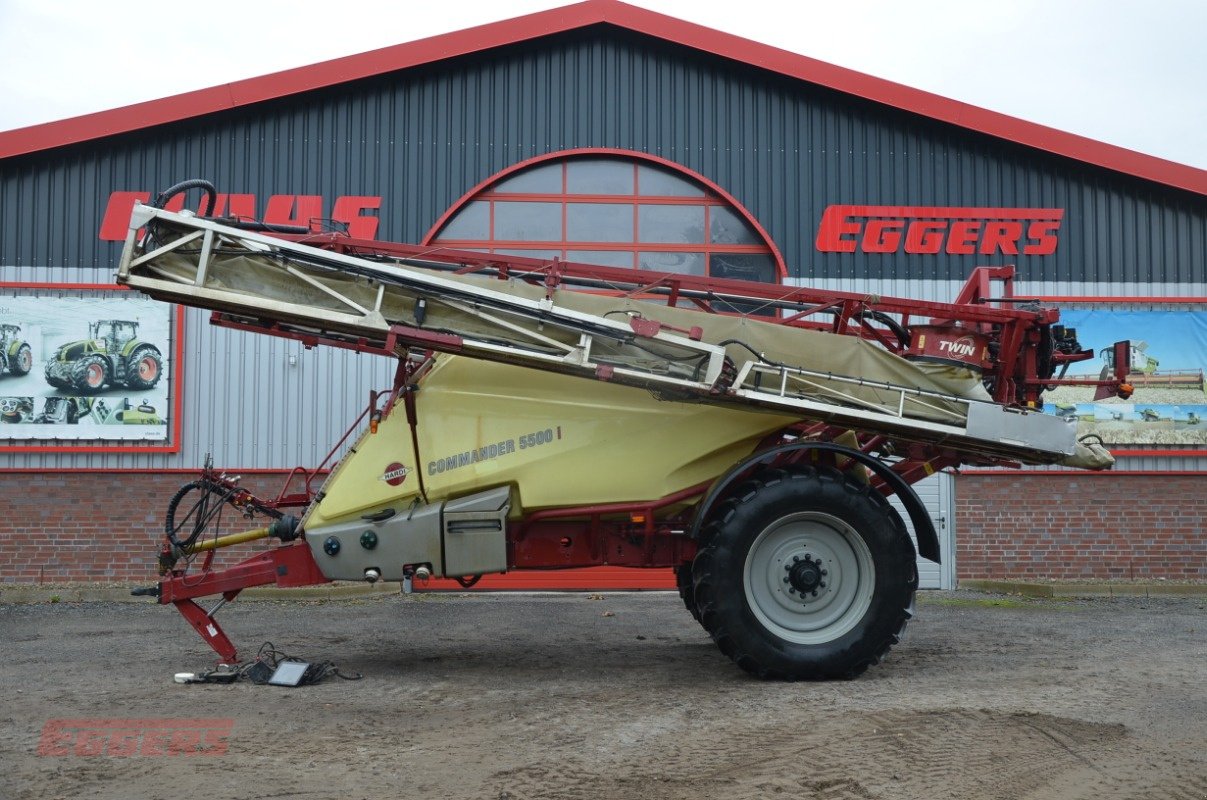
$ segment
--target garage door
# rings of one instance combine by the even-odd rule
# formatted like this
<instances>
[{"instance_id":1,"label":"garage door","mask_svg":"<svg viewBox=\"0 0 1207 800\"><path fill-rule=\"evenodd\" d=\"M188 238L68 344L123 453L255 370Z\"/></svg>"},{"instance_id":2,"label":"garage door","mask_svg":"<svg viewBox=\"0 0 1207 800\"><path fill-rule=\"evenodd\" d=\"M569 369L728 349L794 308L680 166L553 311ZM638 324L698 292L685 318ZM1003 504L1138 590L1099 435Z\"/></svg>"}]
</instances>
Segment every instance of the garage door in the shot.
<instances>
[{"instance_id":1,"label":"garage door","mask_svg":"<svg viewBox=\"0 0 1207 800\"><path fill-rule=\"evenodd\" d=\"M598 590L675 589L674 571L667 569L638 569L614 567L597 567L586 569L514 572L502 575L485 576L474 586L474 590L490 591L505 590ZM952 480L950 475L940 473L914 485L934 522L939 535L942 565L918 558L920 589L954 588L954 574L951 519ZM431 580L427 588L441 590L461 590L454 581ZM893 497L892 502L905 521L916 544L913 528L900 502Z\"/></svg>"},{"instance_id":2,"label":"garage door","mask_svg":"<svg viewBox=\"0 0 1207 800\"><path fill-rule=\"evenodd\" d=\"M933 521L939 537L942 565L922 558L918 558L919 586L924 589L954 589L954 552L951 521L952 485L952 476L945 473L938 473L914 485L916 491L926 507ZM901 515L916 545L916 536L909 518L899 500L894 497L889 500Z\"/></svg>"}]
</instances>

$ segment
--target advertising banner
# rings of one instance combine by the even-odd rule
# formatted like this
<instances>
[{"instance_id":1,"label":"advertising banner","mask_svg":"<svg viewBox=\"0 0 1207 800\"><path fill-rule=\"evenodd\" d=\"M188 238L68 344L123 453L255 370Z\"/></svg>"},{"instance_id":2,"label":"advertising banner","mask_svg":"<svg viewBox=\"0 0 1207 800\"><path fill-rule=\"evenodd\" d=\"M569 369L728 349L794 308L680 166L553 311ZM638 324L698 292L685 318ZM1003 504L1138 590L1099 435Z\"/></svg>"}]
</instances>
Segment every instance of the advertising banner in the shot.
<instances>
[{"instance_id":1,"label":"advertising banner","mask_svg":"<svg viewBox=\"0 0 1207 800\"><path fill-rule=\"evenodd\" d=\"M171 306L130 291L75 290L68 288L15 290L0 297L0 443L88 442L99 442L168 441L172 427L170 403L175 353Z\"/></svg>"},{"instance_id":2,"label":"advertising banner","mask_svg":"<svg viewBox=\"0 0 1207 800\"><path fill-rule=\"evenodd\" d=\"M1045 412L1078 419L1078 434L1096 434L1107 444L1138 444L1171 447L1207 444L1207 399L1204 382L1204 369L1207 364L1207 312L1191 310L1130 310L1076 309L1061 311L1061 323L1076 329L1082 345L1099 347L1095 360L1071 365L1069 377L1098 377L1106 366L1111 342L1130 339L1130 379L1135 391L1129 399L1109 398L1095 401L1093 387L1061 387L1044 393Z\"/></svg>"}]
</instances>

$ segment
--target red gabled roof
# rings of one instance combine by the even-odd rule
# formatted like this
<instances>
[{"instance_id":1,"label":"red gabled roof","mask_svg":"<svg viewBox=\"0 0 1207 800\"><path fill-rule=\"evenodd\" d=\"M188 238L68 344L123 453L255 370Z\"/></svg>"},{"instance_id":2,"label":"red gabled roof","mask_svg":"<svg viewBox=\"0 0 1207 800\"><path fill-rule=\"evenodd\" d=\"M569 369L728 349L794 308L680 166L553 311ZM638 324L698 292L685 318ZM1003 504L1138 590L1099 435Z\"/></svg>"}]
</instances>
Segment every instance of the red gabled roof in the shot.
<instances>
[{"instance_id":1,"label":"red gabled roof","mask_svg":"<svg viewBox=\"0 0 1207 800\"><path fill-rule=\"evenodd\" d=\"M613 0L588 0L577 4L237 82L73 118L0 133L0 159L145 128L277 98L601 23L606 23L679 44L999 138L1105 168L1201 194L1207 194L1207 170L1184 165L997 113Z\"/></svg>"}]
</instances>

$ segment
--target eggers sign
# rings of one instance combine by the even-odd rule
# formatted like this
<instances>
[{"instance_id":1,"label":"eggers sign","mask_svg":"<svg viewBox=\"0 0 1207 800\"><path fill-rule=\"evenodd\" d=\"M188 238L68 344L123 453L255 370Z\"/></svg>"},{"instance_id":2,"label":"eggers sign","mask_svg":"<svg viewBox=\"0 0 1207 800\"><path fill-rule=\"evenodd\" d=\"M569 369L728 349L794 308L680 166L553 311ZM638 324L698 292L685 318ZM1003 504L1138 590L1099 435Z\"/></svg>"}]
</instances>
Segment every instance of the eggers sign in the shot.
<instances>
[{"instance_id":1,"label":"eggers sign","mask_svg":"<svg viewBox=\"0 0 1207 800\"><path fill-rule=\"evenodd\" d=\"M830 205L823 212L816 240L816 248L822 252L838 252L936 254L943 252L956 255L1050 255L1055 252L1064 209L879 206Z\"/></svg>"}]
</instances>

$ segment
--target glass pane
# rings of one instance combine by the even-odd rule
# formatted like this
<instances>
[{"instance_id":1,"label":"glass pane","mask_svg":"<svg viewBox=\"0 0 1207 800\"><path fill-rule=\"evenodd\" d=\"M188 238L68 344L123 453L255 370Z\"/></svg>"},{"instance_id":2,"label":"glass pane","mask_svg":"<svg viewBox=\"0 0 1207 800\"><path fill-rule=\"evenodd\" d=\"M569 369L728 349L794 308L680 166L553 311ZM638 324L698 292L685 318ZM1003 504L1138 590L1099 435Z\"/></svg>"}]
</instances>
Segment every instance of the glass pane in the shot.
<instances>
[{"instance_id":1,"label":"glass pane","mask_svg":"<svg viewBox=\"0 0 1207 800\"><path fill-rule=\"evenodd\" d=\"M497 241L558 241L562 239L561 212L561 203L527 202L495 202L495 223L493 239Z\"/></svg>"},{"instance_id":2,"label":"glass pane","mask_svg":"<svg viewBox=\"0 0 1207 800\"><path fill-rule=\"evenodd\" d=\"M704 222L706 209L702 206L662 205L640 205L638 212L638 241L645 242L703 244L705 240Z\"/></svg>"},{"instance_id":3,"label":"glass pane","mask_svg":"<svg viewBox=\"0 0 1207 800\"><path fill-rule=\"evenodd\" d=\"M567 260L581 263L605 266L626 267L631 269L634 265L634 253L630 251L603 251L571 250L567 253Z\"/></svg>"},{"instance_id":4,"label":"glass pane","mask_svg":"<svg viewBox=\"0 0 1207 800\"><path fill-rule=\"evenodd\" d=\"M638 165L638 192L644 196L679 196L697 197L704 196L705 192L702 186L664 169L645 165Z\"/></svg>"},{"instance_id":5,"label":"glass pane","mask_svg":"<svg viewBox=\"0 0 1207 800\"><path fill-rule=\"evenodd\" d=\"M682 274L705 275L705 257L703 253L663 252L640 252L639 257L639 269L663 272L670 272Z\"/></svg>"},{"instance_id":6,"label":"glass pane","mask_svg":"<svg viewBox=\"0 0 1207 800\"><path fill-rule=\"evenodd\" d=\"M758 245L765 244L752 227L736 213L727 207L713 206L710 210L710 224L711 242L719 244L752 244Z\"/></svg>"},{"instance_id":7,"label":"glass pane","mask_svg":"<svg viewBox=\"0 0 1207 800\"><path fill-rule=\"evenodd\" d=\"M634 241L633 220L633 206L628 204L582 203L567 203L567 240L579 242L630 242Z\"/></svg>"},{"instance_id":8,"label":"glass pane","mask_svg":"<svg viewBox=\"0 0 1207 800\"><path fill-rule=\"evenodd\" d=\"M444 226L439 235L438 240L485 240L489 238L489 201L473 201L465 206Z\"/></svg>"},{"instance_id":9,"label":"glass pane","mask_svg":"<svg viewBox=\"0 0 1207 800\"><path fill-rule=\"evenodd\" d=\"M533 167L506 178L490 190L496 192L546 194L562 194L562 163L551 163Z\"/></svg>"},{"instance_id":10,"label":"glass pane","mask_svg":"<svg viewBox=\"0 0 1207 800\"><path fill-rule=\"evenodd\" d=\"M634 195L634 171L631 163L614 159L575 159L567 162L567 194Z\"/></svg>"},{"instance_id":11,"label":"glass pane","mask_svg":"<svg viewBox=\"0 0 1207 800\"><path fill-rule=\"evenodd\" d=\"M561 251L556 249L545 250L543 249L496 249L494 254L519 256L545 260L550 260L561 255Z\"/></svg>"},{"instance_id":12,"label":"glass pane","mask_svg":"<svg viewBox=\"0 0 1207 800\"><path fill-rule=\"evenodd\" d=\"M715 252L711 255L710 274L716 277L765 282L776 282L776 263L770 254L736 254Z\"/></svg>"}]
</instances>

